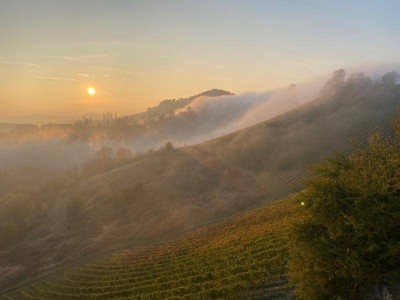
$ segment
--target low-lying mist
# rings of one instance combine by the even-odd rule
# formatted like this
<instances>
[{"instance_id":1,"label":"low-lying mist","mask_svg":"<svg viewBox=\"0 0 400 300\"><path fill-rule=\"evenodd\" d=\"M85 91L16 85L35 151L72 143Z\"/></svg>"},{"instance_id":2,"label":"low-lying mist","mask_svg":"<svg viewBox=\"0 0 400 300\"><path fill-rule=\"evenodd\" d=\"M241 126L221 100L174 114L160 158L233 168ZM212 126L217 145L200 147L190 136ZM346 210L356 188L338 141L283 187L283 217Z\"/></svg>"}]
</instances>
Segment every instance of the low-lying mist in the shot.
<instances>
[{"instance_id":1,"label":"low-lying mist","mask_svg":"<svg viewBox=\"0 0 400 300\"><path fill-rule=\"evenodd\" d=\"M112 122L102 123L86 120L66 128L46 130L41 129L23 134L11 130L7 133L0 133L0 168L3 174L15 174L15 178L30 176L32 180L65 172L80 173L85 165L87 167L90 162L94 163L97 158L106 156L110 160L114 159L126 162L133 157L152 150L157 150L168 142L178 147L195 144L233 132L272 118L284 113L318 97L329 75L302 83L271 91L261 92L251 92L215 97L198 97L191 101L186 107L157 115L150 115L138 122L130 123L123 118L113 119ZM367 74L374 80L381 80L377 72L383 73L390 68L398 66L371 66L367 68ZM10 185L13 187L18 186L19 178ZM358 71L359 67L352 70ZM102 170L108 169L104 166Z\"/></svg>"}]
</instances>

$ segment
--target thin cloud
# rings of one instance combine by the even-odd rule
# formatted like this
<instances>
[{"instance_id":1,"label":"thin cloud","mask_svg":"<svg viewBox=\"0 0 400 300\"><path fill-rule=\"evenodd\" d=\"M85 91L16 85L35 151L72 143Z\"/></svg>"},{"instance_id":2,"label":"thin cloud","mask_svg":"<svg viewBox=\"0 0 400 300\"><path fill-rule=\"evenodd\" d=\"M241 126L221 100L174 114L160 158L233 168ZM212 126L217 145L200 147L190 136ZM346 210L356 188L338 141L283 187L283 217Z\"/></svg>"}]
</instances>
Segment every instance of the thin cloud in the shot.
<instances>
[{"instance_id":1,"label":"thin cloud","mask_svg":"<svg viewBox=\"0 0 400 300\"><path fill-rule=\"evenodd\" d=\"M169 59L180 59L184 57L178 56L174 56L170 55L172 56L166 55L163 55L159 56L155 56L156 58Z\"/></svg>"},{"instance_id":2,"label":"thin cloud","mask_svg":"<svg viewBox=\"0 0 400 300\"><path fill-rule=\"evenodd\" d=\"M25 62L19 61L14 61L2 60L1 58L0 63L5 64L17 65L21 65L33 67L44 67L41 65Z\"/></svg>"},{"instance_id":3,"label":"thin cloud","mask_svg":"<svg viewBox=\"0 0 400 300\"><path fill-rule=\"evenodd\" d=\"M116 68L103 67L102 69L104 70L115 71L129 72L129 71L124 69Z\"/></svg>"},{"instance_id":4,"label":"thin cloud","mask_svg":"<svg viewBox=\"0 0 400 300\"><path fill-rule=\"evenodd\" d=\"M89 77L93 75L81 73L69 74L61 73L63 74L57 74L60 76L67 76L82 77Z\"/></svg>"},{"instance_id":5,"label":"thin cloud","mask_svg":"<svg viewBox=\"0 0 400 300\"><path fill-rule=\"evenodd\" d=\"M105 67L100 68L103 70L110 71L114 71L124 73L126 75L144 75L144 73L136 72L124 69L118 68L113 68ZM106 75L108 75L107 73ZM110 75L112 75L111 73Z\"/></svg>"},{"instance_id":6,"label":"thin cloud","mask_svg":"<svg viewBox=\"0 0 400 300\"><path fill-rule=\"evenodd\" d=\"M73 74L74 76L85 77L90 77L91 75L90 74L78 73L77 74Z\"/></svg>"},{"instance_id":7,"label":"thin cloud","mask_svg":"<svg viewBox=\"0 0 400 300\"><path fill-rule=\"evenodd\" d=\"M286 74L281 74L283 75L275 75L279 77L294 78L298 78L298 76Z\"/></svg>"},{"instance_id":8,"label":"thin cloud","mask_svg":"<svg viewBox=\"0 0 400 300\"><path fill-rule=\"evenodd\" d=\"M108 57L108 55L106 54L95 54L91 55L84 55L80 56L81 58L86 59L90 59L99 58Z\"/></svg>"},{"instance_id":9,"label":"thin cloud","mask_svg":"<svg viewBox=\"0 0 400 300\"><path fill-rule=\"evenodd\" d=\"M292 61L293 64L295 64L305 67L306 69L313 70L313 68L311 67L312 66L302 61Z\"/></svg>"},{"instance_id":10,"label":"thin cloud","mask_svg":"<svg viewBox=\"0 0 400 300\"><path fill-rule=\"evenodd\" d=\"M56 77L53 77L39 76L34 77L38 79L54 80L70 81L75 81L75 82L79 80L75 79L65 78Z\"/></svg>"},{"instance_id":11,"label":"thin cloud","mask_svg":"<svg viewBox=\"0 0 400 300\"><path fill-rule=\"evenodd\" d=\"M144 75L144 73L137 72L127 71L126 74L131 75Z\"/></svg>"},{"instance_id":12,"label":"thin cloud","mask_svg":"<svg viewBox=\"0 0 400 300\"><path fill-rule=\"evenodd\" d=\"M232 78L218 77L208 77L205 79L220 81L227 81L232 80Z\"/></svg>"},{"instance_id":13,"label":"thin cloud","mask_svg":"<svg viewBox=\"0 0 400 300\"><path fill-rule=\"evenodd\" d=\"M88 55L70 56L61 55L59 56L55 55L45 56L45 58L55 59L60 60L74 61L81 62L86 62L91 59L107 57L109 55L105 54L91 54L93 55Z\"/></svg>"},{"instance_id":14,"label":"thin cloud","mask_svg":"<svg viewBox=\"0 0 400 300\"><path fill-rule=\"evenodd\" d=\"M86 60L79 57L69 56L46 56L46 58L61 60L73 61L82 62L86 62Z\"/></svg>"}]
</instances>

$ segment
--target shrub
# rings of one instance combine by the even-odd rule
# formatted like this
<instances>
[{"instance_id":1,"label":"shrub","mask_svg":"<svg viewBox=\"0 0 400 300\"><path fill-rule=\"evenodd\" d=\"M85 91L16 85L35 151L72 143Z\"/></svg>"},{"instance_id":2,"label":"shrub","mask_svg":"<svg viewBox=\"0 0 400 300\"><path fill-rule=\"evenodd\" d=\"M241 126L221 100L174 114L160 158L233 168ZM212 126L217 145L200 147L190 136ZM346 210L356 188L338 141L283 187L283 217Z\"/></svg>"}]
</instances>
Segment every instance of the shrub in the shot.
<instances>
[{"instance_id":1,"label":"shrub","mask_svg":"<svg viewBox=\"0 0 400 300\"><path fill-rule=\"evenodd\" d=\"M359 299L365 297L379 286L383 288L398 275L400 267L400 118L393 122L393 135L388 138L377 132L369 138L368 148L355 147L349 156L339 153L313 168L313 174L307 182L308 188L295 197L301 208L306 210L307 218L305 222L299 223L293 228L290 250L289 276L296 285L296 291L299 299Z\"/></svg>"}]
</instances>

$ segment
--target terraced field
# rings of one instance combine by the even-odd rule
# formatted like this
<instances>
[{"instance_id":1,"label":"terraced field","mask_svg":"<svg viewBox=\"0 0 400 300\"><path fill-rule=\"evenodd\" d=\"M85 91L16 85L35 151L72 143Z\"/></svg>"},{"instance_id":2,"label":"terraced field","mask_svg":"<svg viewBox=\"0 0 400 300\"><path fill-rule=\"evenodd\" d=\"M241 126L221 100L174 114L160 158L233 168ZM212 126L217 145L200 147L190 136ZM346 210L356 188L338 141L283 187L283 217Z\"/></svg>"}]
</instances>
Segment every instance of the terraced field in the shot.
<instances>
[{"instance_id":1,"label":"terraced field","mask_svg":"<svg viewBox=\"0 0 400 300\"><path fill-rule=\"evenodd\" d=\"M243 298L262 299L291 299L292 289L285 277L286 251L285 231L293 220L302 218L302 207L287 200L271 204L232 219L199 229L189 234L174 238L165 243L123 251L93 262L70 269L10 295L8 299L239 299Z\"/></svg>"}]
</instances>

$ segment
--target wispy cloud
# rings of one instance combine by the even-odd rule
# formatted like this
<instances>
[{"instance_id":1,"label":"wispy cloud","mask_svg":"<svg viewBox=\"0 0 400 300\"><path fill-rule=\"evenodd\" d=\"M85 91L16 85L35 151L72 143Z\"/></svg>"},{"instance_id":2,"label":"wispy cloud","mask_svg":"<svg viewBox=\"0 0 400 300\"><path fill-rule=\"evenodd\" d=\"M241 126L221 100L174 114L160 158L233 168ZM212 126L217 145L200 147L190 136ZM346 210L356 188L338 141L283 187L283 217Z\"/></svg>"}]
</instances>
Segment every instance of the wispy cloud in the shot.
<instances>
[{"instance_id":1,"label":"wispy cloud","mask_svg":"<svg viewBox=\"0 0 400 300\"><path fill-rule=\"evenodd\" d=\"M298 76L294 75L286 74L283 74L279 75L275 75L279 77L294 78L298 78Z\"/></svg>"},{"instance_id":2,"label":"wispy cloud","mask_svg":"<svg viewBox=\"0 0 400 300\"><path fill-rule=\"evenodd\" d=\"M60 60L75 61L80 62L86 62L86 60L81 58L82 57L68 56L45 56L45 58L55 59Z\"/></svg>"},{"instance_id":3,"label":"wispy cloud","mask_svg":"<svg viewBox=\"0 0 400 300\"><path fill-rule=\"evenodd\" d=\"M182 56L166 55L162 55L158 56L154 56L157 58L168 59L179 59L183 58Z\"/></svg>"},{"instance_id":4,"label":"wispy cloud","mask_svg":"<svg viewBox=\"0 0 400 300\"><path fill-rule=\"evenodd\" d=\"M80 77L85 78L93 76L93 75L82 73L75 73L71 74L59 73L61 74L56 74L60 76L75 77Z\"/></svg>"},{"instance_id":5,"label":"wispy cloud","mask_svg":"<svg viewBox=\"0 0 400 300\"><path fill-rule=\"evenodd\" d=\"M115 68L103 67L100 69L108 71L113 71L121 75L122 72L125 75L142 75L145 73L137 72L136 72L120 68ZM107 74L103 76L108 77L109 77L114 74ZM109 75L109 76L105 76L107 75Z\"/></svg>"},{"instance_id":6,"label":"wispy cloud","mask_svg":"<svg viewBox=\"0 0 400 300\"><path fill-rule=\"evenodd\" d=\"M231 78L219 77L207 77L205 78L209 80L222 81L227 81L232 80Z\"/></svg>"},{"instance_id":7,"label":"wispy cloud","mask_svg":"<svg viewBox=\"0 0 400 300\"><path fill-rule=\"evenodd\" d=\"M293 64L296 64L302 66L307 69L312 70L313 70L313 69L310 64L307 63L302 61L292 61Z\"/></svg>"},{"instance_id":8,"label":"wispy cloud","mask_svg":"<svg viewBox=\"0 0 400 300\"><path fill-rule=\"evenodd\" d=\"M73 61L80 62L86 62L92 59L99 58L107 57L109 55L105 54L92 54L90 55L80 55L76 56L60 55L49 55L44 57L47 58L61 60Z\"/></svg>"},{"instance_id":9,"label":"wispy cloud","mask_svg":"<svg viewBox=\"0 0 400 300\"><path fill-rule=\"evenodd\" d=\"M78 74L73 74L74 76L85 77L89 77L93 75L81 73L76 73Z\"/></svg>"},{"instance_id":10,"label":"wispy cloud","mask_svg":"<svg viewBox=\"0 0 400 300\"><path fill-rule=\"evenodd\" d=\"M114 71L118 71L127 72L129 71L124 69L118 68L114 68L104 67L101 69L105 70Z\"/></svg>"},{"instance_id":11,"label":"wispy cloud","mask_svg":"<svg viewBox=\"0 0 400 300\"><path fill-rule=\"evenodd\" d=\"M90 55L82 55L78 57L81 57L83 59L91 59L100 58L107 57L110 55L106 54L94 54Z\"/></svg>"},{"instance_id":12,"label":"wispy cloud","mask_svg":"<svg viewBox=\"0 0 400 300\"><path fill-rule=\"evenodd\" d=\"M17 65L22 65L32 67L44 67L41 65L36 64L20 61L11 61L0 59L0 63L4 64Z\"/></svg>"},{"instance_id":13,"label":"wispy cloud","mask_svg":"<svg viewBox=\"0 0 400 300\"><path fill-rule=\"evenodd\" d=\"M76 81L74 82L78 81L77 79L67 78L54 77L40 76L36 76L35 78L39 79L54 80L70 81Z\"/></svg>"}]
</instances>

